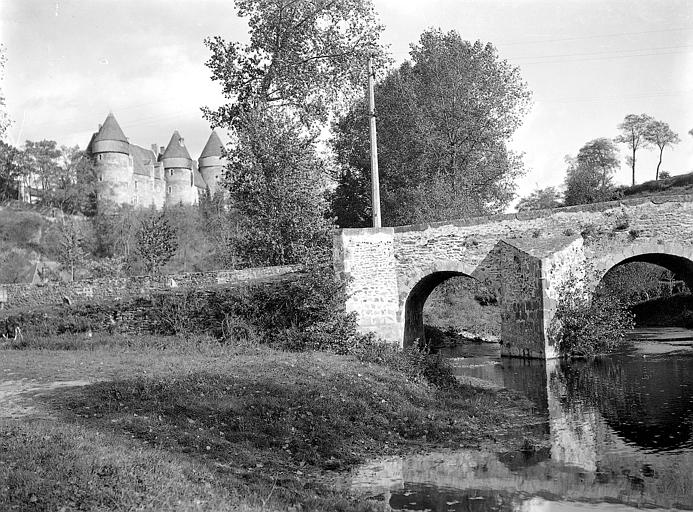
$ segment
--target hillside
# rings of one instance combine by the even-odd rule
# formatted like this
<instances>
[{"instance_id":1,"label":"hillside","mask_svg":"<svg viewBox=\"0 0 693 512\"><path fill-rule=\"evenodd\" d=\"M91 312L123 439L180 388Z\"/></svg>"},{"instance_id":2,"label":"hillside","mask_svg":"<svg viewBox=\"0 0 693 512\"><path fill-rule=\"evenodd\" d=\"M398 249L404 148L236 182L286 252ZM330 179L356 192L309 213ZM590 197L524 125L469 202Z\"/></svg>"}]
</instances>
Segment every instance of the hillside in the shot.
<instances>
[{"instance_id":1,"label":"hillside","mask_svg":"<svg viewBox=\"0 0 693 512\"><path fill-rule=\"evenodd\" d=\"M688 173L664 179L647 181L643 183L628 187L618 188L614 199L625 198L632 198L649 196L680 194L689 194L693 193L693 173Z\"/></svg>"},{"instance_id":2,"label":"hillside","mask_svg":"<svg viewBox=\"0 0 693 512\"><path fill-rule=\"evenodd\" d=\"M41 266L56 269L57 265L59 240L56 219L45 212L12 202L0 205L0 283L20 283L31 282L35 272L37 263L41 261Z\"/></svg>"}]
</instances>

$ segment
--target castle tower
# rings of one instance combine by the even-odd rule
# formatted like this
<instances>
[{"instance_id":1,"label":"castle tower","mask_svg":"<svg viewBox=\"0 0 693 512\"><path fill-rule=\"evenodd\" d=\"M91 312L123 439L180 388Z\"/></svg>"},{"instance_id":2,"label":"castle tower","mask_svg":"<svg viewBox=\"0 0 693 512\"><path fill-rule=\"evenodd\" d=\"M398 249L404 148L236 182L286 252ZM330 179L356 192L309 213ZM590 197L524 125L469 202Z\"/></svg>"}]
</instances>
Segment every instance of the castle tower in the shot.
<instances>
[{"instance_id":1,"label":"castle tower","mask_svg":"<svg viewBox=\"0 0 693 512\"><path fill-rule=\"evenodd\" d=\"M131 156L129 143L113 114L109 113L106 119L92 138L88 150L94 159L97 177L97 198L100 203L108 201L118 204L130 203L132 195L131 187L133 182L133 161Z\"/></svg>"},{"instance_id":2,"label":"castle tower","mask_svg":"<svg viewBox=\"0 0 693 512\"><path fill-rule=\"evenodd\" d=\"M223 148L221 141L215 131L212 132L199 158L199 170L212 198L219 188L219 183L224 167L224 163L222 158Z\"/></svg>"},{"instance_id":3,"label":"castle tower","mask_svg":"<svg viewBox=\"0 0 693 512\"><path fill-rule=\"evenodd\" d=\"M187 205L197 203L198 195L197 190L193 182L193 162L185 145L184 140L177 131L174 131L170 141L163 153L162 160L166 185L166 205L176 205L181 203Z\"/></svg>"}]
</instances>

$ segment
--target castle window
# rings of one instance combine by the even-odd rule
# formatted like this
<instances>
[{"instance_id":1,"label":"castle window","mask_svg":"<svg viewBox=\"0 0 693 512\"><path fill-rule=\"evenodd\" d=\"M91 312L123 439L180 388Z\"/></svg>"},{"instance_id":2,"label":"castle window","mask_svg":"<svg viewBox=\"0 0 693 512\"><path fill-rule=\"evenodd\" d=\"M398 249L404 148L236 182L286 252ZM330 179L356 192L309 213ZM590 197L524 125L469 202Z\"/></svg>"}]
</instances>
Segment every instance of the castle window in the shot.
<instances>
[{"instance_id":1,"label":"castle window","mask_svg":"<svg viewBox=\"0 0 693 512\"><path fill-rule=\"evenodd\" d=\"M171 194L172 190L172 189L169 185L168 190L168 194Z\"/></svg>"},{"instance_id":2,"label":"castle window","mask_svg":"<svg viewBox=\"0 0 693 512\"><path fill-rule=\"evenodd\" d=\"M170 169L169 171L169 175L172 176L173 176L173 169Z\"/></svg>"},{"instance_id":3,"label":"castle window","mask_svg":"<svg viewBox=\"0 0 693 512\"><path fill-rule=\"evenodd\" d=\"M191 172L190 181L190 185L192 188L193 184L193 176Z\"/></svg>"},{"instance_id":4,"label":"castle window","mask_svg":"<svg viewBox=\"0 0 693 512\"><path fill-rule=\"evenodd\" d=\"M136 180L134 184L134 189L137 190L138 188L138 183Z\"/></svg>"},{"instance_id":5,"label":"castle window","mask_svg":"<svg viewBox=\"0 0 693 512\"><path fill-rule=\"evenodd\" d=\"M103 176L101 175L99 175L99 181L103 181Z\"/></svg>"},{"instance_id":6,"label":"castle window","mask_svg":"<svg viewBox=\"0 0 693 512\"><path fill-rule=\"evenodd\" d=\"M102 160L102 154L98 154L98 157L97 158L99 161Z\"/></svg>"}]
</instances>

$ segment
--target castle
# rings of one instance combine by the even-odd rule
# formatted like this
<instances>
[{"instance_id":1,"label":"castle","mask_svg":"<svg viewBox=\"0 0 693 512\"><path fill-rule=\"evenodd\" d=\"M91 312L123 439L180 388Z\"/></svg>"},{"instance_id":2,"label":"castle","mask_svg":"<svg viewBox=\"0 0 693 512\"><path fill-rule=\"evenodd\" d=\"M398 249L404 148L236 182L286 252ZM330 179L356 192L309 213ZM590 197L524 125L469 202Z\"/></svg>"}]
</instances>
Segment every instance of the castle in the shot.
<instances>
[{"instance_id":1,"label":"castle","mask_svg":"<svg viewBox=\"0 0 693 512\"><path fill-rule=\"evenodd\" d=\"M109 201L120 205L127 204L135 206L160 208L179 204L188 205L197 204L201 193L208 192L212 197L219 188L219 180L223 171L222 142L213 130L197 162L192 159L178 131L174 132L166 148L154 146L148 149L129 143L113 114L109 113L105 121L93 135L87 149L94 160L97 180L97 199L99 203Z\"/></svg>"}]
</instances>

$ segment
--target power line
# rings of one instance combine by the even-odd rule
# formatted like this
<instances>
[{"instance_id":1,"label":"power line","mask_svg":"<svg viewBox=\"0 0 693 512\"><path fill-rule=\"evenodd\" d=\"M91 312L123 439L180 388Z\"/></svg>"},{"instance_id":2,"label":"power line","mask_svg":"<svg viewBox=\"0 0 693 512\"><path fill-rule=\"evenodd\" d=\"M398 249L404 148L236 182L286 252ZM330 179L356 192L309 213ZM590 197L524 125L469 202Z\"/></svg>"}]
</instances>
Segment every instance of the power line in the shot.
<instances>
[{"instance_id":1,"label":"power line","mask_svg":"<svg viewBox=\"0 0 693 512\"><path fill-rule=\"evenodd\" d=\"M562 63L569 63L589 61L606 60L630 58L677 55L689 53L688 51L677 51L673 52L656 52L639 54L625 55L615 55L600 57L590 57L575 59L551 60L546 60L528 61L517 63L520 65L551 64Z\"/></svg>"},{"instance_id":2,"label":"power line","mask_svg":"<svg viewBox=\"0 0 693 512\"><path fill-rule=\"evenodd\" d=\"M651 93L631 95L594 96L590 97L579 97L536 100L536 103L569 103L592 102L635 99L652 98L660 98L689 94L693 91L693 89L689 89L685 90L681 90L668 92L664 91L659 91Z\"/></svg>"},{"instance_id":3,"label":"power line","mask_svg":"<svg viewBox=\"0 0 693 512\"><path fill-rule=\"evenodd\" d=\"M634 32L622 32L607 34L600 34L596 35L567 38L554 39L537 41L521 41L501 43L497 43L498 45L511 46L527 44L540 44L556 42L561 42L585 40L614 37L660 33L688 31L693 31L693 27L685 27L683 28L665 29Z\"/></svg>"},{"instance_id":4,"label":"power line","mask_svg":"<svg viewBox=\"0 0 693 512\"><path fill-rule=\"evenodd\" d=\"M685 27L681 28L678 28L632 32L624 32L586 36L566 38L550 39L534 41L495 42L491 42L495 46L512 46L566 42L574 41L598 39L604 38L626 36L650 34L655 33L662 33L681 32L688 31L693 32L693 27ZM394 55L409 55L409 51L398 51L396 52L390 52Z\"/></svg>"},{"instance_id":5,"label":"power line","mask_svg":"<svg viewBox=\"0 0 693 512\"><path fill-rule=\"evenodd\" d=\"M682 45L678 46L661 47L649 48L639 48L633 49L613 50L601 52L592 52L570 53L563 54L543 55L529 57L507 57L514 61L526 59L534 60L535 59L571 57L594 56L606 56L610 55L619 56L623 53L648 52L654 52L651 54L657 54L661 50L675 50L689 48L693 48L693 45ZM637 53L633 56L640 56ZM629 55L622 55L627 57Z\"/></svg>"}]
</instances>

